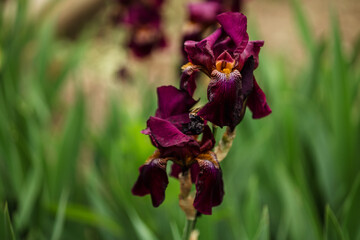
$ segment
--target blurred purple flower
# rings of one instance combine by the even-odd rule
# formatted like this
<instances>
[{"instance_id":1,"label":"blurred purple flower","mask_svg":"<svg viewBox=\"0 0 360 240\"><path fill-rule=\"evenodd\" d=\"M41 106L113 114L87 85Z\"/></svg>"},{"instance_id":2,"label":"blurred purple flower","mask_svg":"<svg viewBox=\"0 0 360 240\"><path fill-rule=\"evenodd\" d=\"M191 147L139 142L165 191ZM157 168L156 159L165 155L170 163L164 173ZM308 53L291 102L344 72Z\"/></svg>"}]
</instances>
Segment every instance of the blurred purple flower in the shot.
<instances>
[{"instance_id":1,"label":"blurred purple flower","mask_svg":"<svg viewBox=\"0 0 360 240\"><path fill-rule=\"evenodd\" d=\"M162 0L144 1L125 1L117 1L124 7L123 11L118 10L118 15L114 18L117 23L124 24L129 26L130 37L128 42L128 46L137 57L142 58L147 56L154 50L158 48L162 48L166 46L166 41L162 30L161 15L161 9L163 2Z\"/></svg>"},{"instance_id":2,"label":"blurred purple flower","mask_svg":"<svg viewBox=\"0 0 360 240\"><path fill-rule=\"evenodd\" d=\"M204 214L211 214L211 209L221 203L224 194L221 170L215 154L211 150L215 144L215 140L209 127L203 123L196 122L196 124L189 124L193 121L197 121L199 119L193 119L189 117L190 110L196 102L187 91L177 89L171 86L158 87L158 107L155 117L150 117L147 123L147 128L141 132L149 136L152 143L157 149L154 155L149 158L145 164L141 166L139 170L140 174L132 190L133 195L143 196L147 194L151 194L152 201L154 208L160 205L165 197L165 190L168 183L168 179L166 173L166 165L168 160L174 161L173 168L178 167L178 169L173 170L171 175L177 177L175 171L182 172L191 171L192 180L196 186L197 191L194 203L194 207L200 212ZM199 128L200 124L201 131L194 135L191 127ZM197 141L197 135L202 132L203 136L201 141Z\"/></svg>"},{"instance_id":3,"label":"blurred purple flower","mask_svg":"<svg viewBox=\"0 0 360 240\"><path fill-rule=\"evenodd\" d=\"M180 85L182 89L186 90L192 95L196 88L195 79L192 75L199 70L208 75L211 79L208 89L208 98L209 102L198 112L198 115L211 122L221 127L228 126L232 129L241 121L245 113L245 106L247 105L253 113L253 118L259 118L264 117L271 113L271 110L267 104L265 95L257 83L253 75L253 70L257 68L258 64L258 55L261 47L265 43L262 41L250 41L247 32L247 20L244 14L228 12L217 16L217 19L221 26L216 31L206 38L198 42L194 41L189 41L185 42L185 50L188 55L188 59L190 63L183 66L183 72Z\"/></svg>"}]
</instances>

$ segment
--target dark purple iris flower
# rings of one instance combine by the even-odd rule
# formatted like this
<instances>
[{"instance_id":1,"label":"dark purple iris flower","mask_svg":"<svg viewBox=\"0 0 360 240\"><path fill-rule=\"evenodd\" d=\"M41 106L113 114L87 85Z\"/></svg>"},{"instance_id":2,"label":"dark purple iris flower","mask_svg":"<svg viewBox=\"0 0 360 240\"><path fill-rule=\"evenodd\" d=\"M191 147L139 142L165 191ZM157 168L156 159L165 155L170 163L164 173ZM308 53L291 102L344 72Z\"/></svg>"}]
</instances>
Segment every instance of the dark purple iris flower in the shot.
<instances>
[{"instance_id":1,"label":"dark purple iris flower","mask_svg":"<svg viewBox=\"0 0 360 240\"><path fill-rule=\"evenodd\" d=\"M152 202L154 207L159 206L163 201L165 197L165 192L168 182L166 171L166 165L169 159L174 162L173 166L179 167L181 173L190 170L192 179L196 186L197 192L194 203L194 207L200 212L204 214L211 214L211 209L221 203L224 194L221 170L215 154L211 150L216 142L208 125L202 124L202 128L203 136L201 141L197 141L196 135L191 135L192 129L188 129L194 126L198 126L198 124L191 124L193 119L189 117L190 110L196 102L187 91L177 89L171 86L158 87L158 102L159 106L154 117L150 117L147 123L147 129L143 130L142 133L149 135L152 143L157 149L155 153L139 169L140 174L132 190L133 195L143 196L147 194L151 195Z\"/></svg>"},{"instance_id":2,"label":"dark purple iris flower","mask_svg":"<svg viewBox=\"0 0 360 240\"><path fill-rule=\"evenodd\" d=\"M124 1L122 0L118 2L125 8L121 12L119 9L119 15L115 18L117 22L129 26L130 30L130 36L128 46L131 49L135 56L142 58L147 56L154 50L158 48L162 48L166 46L166 41L162 30L161 17L161 8L164 0L133 1Z\"/></svg>"},{"instance_id":3,"label":"dark purple iris flower","mask_svg":"<svg viewBox=\"0 0 360 240\"><path fill-rule=\"evenodd\" d=\"M261 118L266 116L272 112L266 101L265 95L257 83L253 75L253 71L257 68L259 60L258 59L259 52L264 43L263 41L250 41L247 32L247 19L243 14L239 13L227 12L217 16L217 21L220 23L221 27L208 37L198 42L194 41L189 41L185 42L185 50L188 55L189 63L183 66L183 72L180 87L188 92L192 95L196 88L195 79L192 75L199 70L208 75L211 79L208 89L208 98L209 102L198 112L199 116L221 127L228 126L232 129L241 121L245 113L245 107L248 106L253 113L253 118Z\"/></svg>"}]
</instances>

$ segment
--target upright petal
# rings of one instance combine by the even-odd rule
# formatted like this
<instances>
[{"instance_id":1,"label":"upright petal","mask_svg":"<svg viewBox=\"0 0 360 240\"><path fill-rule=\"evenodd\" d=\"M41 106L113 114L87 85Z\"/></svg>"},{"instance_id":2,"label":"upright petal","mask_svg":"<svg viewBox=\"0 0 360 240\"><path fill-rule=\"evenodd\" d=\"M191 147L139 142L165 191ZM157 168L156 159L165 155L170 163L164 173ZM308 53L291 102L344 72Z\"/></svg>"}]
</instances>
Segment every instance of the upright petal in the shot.
<instances>
[{"instance_id":1,"label":"upright petal","mask_svg":"<svg viewBox=\"0 0 360 240\"><path fill-rule=\"evenodd\" d=\"M236 52L239 53L243 52L248 42L249 36L248 38L247 29L247 20L246 16L240 13L231 12L227 12L221 14L217 16L217 19L220 24L226 33L232 39L236 46Z\"/></svg>"},{"instance_id":2,"label":"upright petal","mask_svg":"<svg viewBox=\"0 0 360 240\"><path fill-rule=\"evenodd\" d=\"M162 86L157 89L158 101L158 108L156 112L156 117L164 119L170 118L170 117L183 114L188 114L191 107L193 107L198 101L194 100L188 92L178 89L173 86Z\"/></svg>"},{"instance_id":3,"label":"upright petal","mask_svg":"<svg viewBox=\"0 0 360 240\"><path fill-rule=\"evenodd\" d=\"M215 60L212 48L216 42L222 35L223 33L221 29L220 28L216 30L216 31L206 38L199 42L191 41L186 41L184 44L185 51L187 52L188 58L189 60L192 64L202 66L202 70L207 74L210 75L212 70L215 66Z\"/></svg>"},{"instance_id":4,"label":"upright petal","mask_svg":"<svg viewBox=\"0 0 360 240\"><path fill-rule=\"evenodd\" d=\"M247 105L253 113L252 118L256 119L264 117L268 115L272 112L270 108L267 103L265 94L264 93L257 83L254 77L253 80L254 88L253 90L249 96L248 95Z\"/></svg>"},{"instance_id":5,"label":"upright petal","mask_svg":"<svg viewBox=\"0 0 360 240\"><path fill-rule=\"evenodd\" d=\"M140 174L135 184L132 189L132 194L139 196L143 196L149 194L151 194L152 203L154 207L158 207L165 199L165 190L168 184L168 179L166 171L166 166L167 160L162 158L153 158L139 168Z\"/></svg>"},{"instance_id":6,"label":"upright petal","mask_svg":"<svg viewBox=\"0 0 360 240\"><path fill-rule=\"evenodd\" d=\"M201 213L209 215L212 214L212 207L220 205L223 199L224 193L222 175L221 170L214 153L209 151L209 152L200 155L195 159L198 161L191 166L191 172L192 178L195 178L196 194L193 206Z\"/></svg>"},{"instance_id":7,"label":"upright petal","mask_svg":"<svg viewBox=\"0 0 360 240\"><path fill-rule=\"evenodd\" d=\"M258 66L259 62L259 53L261 48L264 44L264 41L249 41L246 47L242 53L239 59L239 68L241 69L245 61L251 56L255 57L254 58L254 64L255 62L254 68L255 70Z\"/></svg>"}]
</instances>

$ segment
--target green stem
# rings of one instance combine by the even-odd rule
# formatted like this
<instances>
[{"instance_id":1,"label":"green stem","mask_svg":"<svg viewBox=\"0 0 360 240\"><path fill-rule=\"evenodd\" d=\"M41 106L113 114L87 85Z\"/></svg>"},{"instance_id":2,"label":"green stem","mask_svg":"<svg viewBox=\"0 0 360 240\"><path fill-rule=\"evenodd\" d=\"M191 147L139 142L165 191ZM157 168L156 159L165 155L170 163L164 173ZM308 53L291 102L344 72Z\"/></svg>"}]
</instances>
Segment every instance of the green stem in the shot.
<instances>
[{"instance_id":1,"label":"green stem","mask_svg":"<svg viewBox=\"0 0 360 240\"><path fill-rule=\"evenodd\" d=\"M182 240L189 240L191 233L195 228L196 222L196 216L194 220L191 220L187 219L186 222L184 229L183 236Z\"/></svg>"}]
</instances>

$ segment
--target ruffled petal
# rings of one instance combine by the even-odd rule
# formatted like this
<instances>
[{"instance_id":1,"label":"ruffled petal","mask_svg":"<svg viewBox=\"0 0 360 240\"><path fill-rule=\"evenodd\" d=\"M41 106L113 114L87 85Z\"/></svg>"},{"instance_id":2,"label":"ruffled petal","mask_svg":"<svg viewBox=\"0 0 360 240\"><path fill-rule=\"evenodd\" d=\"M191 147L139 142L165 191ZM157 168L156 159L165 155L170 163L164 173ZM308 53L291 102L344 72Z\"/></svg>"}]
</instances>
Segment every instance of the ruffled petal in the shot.
<instances>
[{"instance_id":1,"label":"ruffled petal","mask_svg":"<svg viewBox=\"0 0 360 240\"><path fill-rule=\"evenodd\" d=\"M212 214L212 207L220 205L223 199L224 193L223 185L222 174L221 170L214 153L209 151L209 152L200 155L195 159L198 161L191 166L191 172L192 178L195 178L196 194L193 206L201 213L209 215Z\"/></svg>"},{"instance_id":2,"label":"ruffled petal","mask_svg":"<svg viewBox=\"0 0 360 240\"><path fill-rule=\"evenodd\" d=\"M259 53L262 46L264 45L264 41L249 41L246 47L242 53L239 59L239 69L241 69L245 61L251 56L253 56L254 60L254 69L256 69L258 67L259 63Z\"/></svg>"},{"instance_id":3,"label":"ruffled petal","mask_svg":"<svg viewBox=\"0 0 360 240\"><path fill-rule=\"evenodd\" d=\"M152 203L154 207L158 207L165 199L165 190L168 184L168 179L166 171L166 166L167 160L162 158L154 158L149 161L140 167L139 170L140 174L135 184L132 189L132 194L139 196L143 196L149 194L151 194Z\"/></svg>"},{"instance_id":4,"label":"ruffled petal","mask_svg":"<svg viewBox=\"0 0 360 240\"><path fill-rule=\"evenodd\" d=\"M222 35L222 31L221 29L217 29L216 31L206 38L199 42L191 41L186 41L184 44L185 51L187 52L188 58L189 60L192 64L202 66L202 70L207 74L210 75L215 66L215 60L214 55L212 49L213 46L216 42L221 36Z\"/></svg>"},{"instance_id":5,"label":"ruffled petal","mask_svg":"<svg viewBox=\"0 0 360 240\"><path fill-rule=\"evenodd\" d=\"M142 131L149 135L153 145L159 149L163 158L169 156L173 157L177 157L181 159L187 156L194 156L198 155L200 151L200 147L198 142L191 136L186 135L180 131L177 127L170 122L156 117L150 117L147 123L148 129Z\"/></svg>"},{"instance_id":6,"label":"ruffled petal","mask_svg":"<svg viewBox=\"0 0 360 240\"><path fill-rule=\"evenodd\" d=\"M249 38L247 32L247 20L246 16L240 13L231 12L227 12L221 14L217 16L217 19L220 24L226 33L232 40L235 43L236 47L235 53L242 53L246 46L248 42Z\"/></svg>"},{"instance_id":7,"label":"ruffled petal","mask_svg":"<svg viewBox=\"0 0 360 240\"><path fill-rule=\"evenodd\" d=\"M160 118L165 119L179 115L188 114L191 107L192 107L198 102L192 98L190 94L186 91L180 90L172 86L163 86L158 88L157 87L158 103L158 108L155 116Z\"/></svg>"},{"instance_id":8,"label":"ruffled petal","mask_svg":"<svg viewBox=\"0 0 360 240\"><path fill-rule=\"evenodd\" d=\"M253 78L253 82L254 88L250 95L248 96L247 105L253 113L252 117L255 119L261 118L266 116L270 114L272 111L268 105L266 99L266 97L264 93L257 83L255 79L256 78Z\"/></svg>"}]
</instances>

